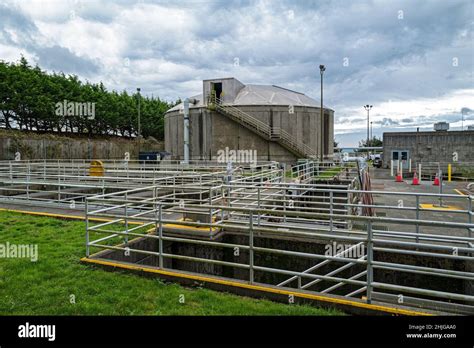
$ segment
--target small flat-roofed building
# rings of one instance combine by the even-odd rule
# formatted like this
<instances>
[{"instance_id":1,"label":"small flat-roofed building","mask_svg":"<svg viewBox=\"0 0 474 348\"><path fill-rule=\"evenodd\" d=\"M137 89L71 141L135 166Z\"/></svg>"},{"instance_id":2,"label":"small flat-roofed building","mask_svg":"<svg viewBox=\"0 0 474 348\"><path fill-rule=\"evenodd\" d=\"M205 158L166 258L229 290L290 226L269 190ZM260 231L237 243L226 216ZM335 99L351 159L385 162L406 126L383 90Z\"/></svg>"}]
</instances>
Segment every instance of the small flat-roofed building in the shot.
<instances>
[{"instance_id":1,"label":"small flat-roofed building","mask_svg":"<svg viewBox=\"0 0 474 348\"><path fill-rule=\"evenodd\" d=\"M402 132L385 132L383 135L383 164L385 168L390 167L390 160L399 160L407 162L411 159L412 166L422 162L425 163L432 162L449 163L458 162L463 163L474 162L474 130L454 131L450 131L445 128L446 123L441 124L437 124L437 128L442 130L432 131Z\"/></svg>"}]
</instances>

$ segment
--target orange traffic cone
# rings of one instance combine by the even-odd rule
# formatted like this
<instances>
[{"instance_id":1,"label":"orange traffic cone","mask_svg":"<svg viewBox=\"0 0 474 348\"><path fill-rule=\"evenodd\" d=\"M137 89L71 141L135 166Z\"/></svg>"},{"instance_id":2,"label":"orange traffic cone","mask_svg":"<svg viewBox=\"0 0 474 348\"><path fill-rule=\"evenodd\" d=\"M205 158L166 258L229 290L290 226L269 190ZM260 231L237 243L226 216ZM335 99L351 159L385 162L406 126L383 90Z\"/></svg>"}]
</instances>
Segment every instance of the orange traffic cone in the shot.
<instances>
[{"instance_id":1,"label":"orange traffic cone","mask_svg":"<svg viewBox=\"0 0 474 348\"><path fill-rule=\"evenodd\" d=\"M435 186L439 186L440 185L440 181L437 173L434 179L433 185Z\"/></svg>"},{"instance_id":2,"label":"orange traffic cone","mask_svg":"<svg viewBox=\"0 0 474 348\"><path fill-rule=\"evenodd\" d=\"M403 179L401 171L398 171L397 173L396 180L394 181L399 182L403 182Z\"/></svg>"},{"instance_id":3,"label":"orange traffic cone","mask_svg":"<svg viewBox=\"0 0 474 348\"><path fill-rule=\"evenodd\" d=\"M415 170L413 178L412 185L420 185L420 183L416 172Z\"/></svg>"}]
</instances>

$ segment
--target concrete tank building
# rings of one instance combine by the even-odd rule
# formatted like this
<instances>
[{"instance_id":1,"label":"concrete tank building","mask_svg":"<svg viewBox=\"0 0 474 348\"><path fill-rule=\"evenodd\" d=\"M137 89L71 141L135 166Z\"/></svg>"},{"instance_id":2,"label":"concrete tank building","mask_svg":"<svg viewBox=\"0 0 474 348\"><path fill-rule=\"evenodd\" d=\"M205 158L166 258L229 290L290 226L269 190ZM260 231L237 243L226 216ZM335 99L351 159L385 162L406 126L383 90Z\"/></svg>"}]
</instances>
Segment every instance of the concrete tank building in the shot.
<instances>
[{"instance_id":1,"label":"concrete tank building","mask_svg":"<svg viewBox=\"0 0 474 348\"><path fill-rule=\"evenodd\" d=\"M168 110L165 116L165 150L170 153L173 159L184 160L185 151L189 151L189 160L216 160L220 151L233 150L254 150L259 161L271 160L288 163L293 163L302 158L320 158L322 149L323 158L332 158L334 133L334 111L324 106L323 119L321 121L320 102L301 93L273 85L245 85L233 77L217 79L204 80L202 93L188 99L189 109L184 102ZM190 131L184 132L186 126ZM185 117L189 112L189 117Z\"/></svg>"}]
</instances>

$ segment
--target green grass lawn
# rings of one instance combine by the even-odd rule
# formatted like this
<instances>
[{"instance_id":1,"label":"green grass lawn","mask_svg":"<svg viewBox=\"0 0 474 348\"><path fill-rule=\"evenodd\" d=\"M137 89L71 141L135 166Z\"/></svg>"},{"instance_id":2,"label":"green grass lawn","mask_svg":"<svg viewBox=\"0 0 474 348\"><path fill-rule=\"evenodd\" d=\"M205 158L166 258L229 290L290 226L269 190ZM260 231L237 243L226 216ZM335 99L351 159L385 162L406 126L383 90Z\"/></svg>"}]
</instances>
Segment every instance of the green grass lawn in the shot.
<instances>
[{"instance_id":1,"label":"green grass lawn","mask_svg":"<svg viewBox=\"0 0 474 348\"><path fill-rule=\"evenodd\" d=\"M0 315L341 315L342 313L301 305L290 305L232 295L201 288L186 288L176 284L165 283L157 279L147 278L121 271L110 272L90 265L80 264L79 259L85 255L85 231L84 222L63 220L5 212L0 212L0 244L37 244L39 257L35 263L28 259L12 258L0 258ZM184 303L179 303L180 295L184 295ZM71 303L72 295L75 299L75 303Z\"/></svg>"},{"instance_id":2,"label":"green grass lawn","mask_svg":"<svg viewBox=\"0 0 474 348\"><path fill-rule=\"evenodd\" d=\"M342 167L338 167L334 166L336 167L330 167L322 169L319 175L314 175L313 178L316 179L328 179L333 177L340 173L343 169ZM293 173L291 169L290 169L285 172L285 177L288 178L297 178L296 174Z\"/></svg>"},{"instance_id":3,"label":"green grass lawn","mask_svg":"<svg viewBox=\"0 0 474 348\"><path fill-rule=\"evenodd\" d=\"M343 169L342 167L330 167L320 171L319 175L316 175L312 178L316 180L322 179L321 180L333 179L331 178L333 178L340 173Z\"/></svg>"}]
</instances>

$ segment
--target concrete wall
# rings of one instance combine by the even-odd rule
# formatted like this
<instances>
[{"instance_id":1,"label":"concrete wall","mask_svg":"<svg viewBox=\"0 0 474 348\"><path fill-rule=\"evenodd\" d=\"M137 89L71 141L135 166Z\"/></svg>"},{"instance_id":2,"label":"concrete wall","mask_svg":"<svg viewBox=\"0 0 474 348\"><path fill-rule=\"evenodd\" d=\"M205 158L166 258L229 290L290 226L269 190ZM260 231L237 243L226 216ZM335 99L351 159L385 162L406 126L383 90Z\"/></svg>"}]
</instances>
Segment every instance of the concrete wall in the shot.
<instances>
[{"instance_id":1,"label":"concrete wall","mask_svg":"<svg viewBox=\"0 0 474 348\"><path fill-rule=\"evenodd\" d=\"M16 152L20 152L22 160L31 159L103 159L124 158L125 151L130 153L130 159L138 159L138 151L160 151L164 150L164 143L152 140L142 140L141 145L137 141L111 137L107 139L90 139L82 137L70 137L47 134L27 133L16 131L0 131L0 160L14 160Z\"/></svg>"},{"instance_id":2,"label":"concrete wall","mask_svg":"<svg viewBox=\"0 0 474 348\"><path fill-rule=\"evenodd\" d=\"M204 108L191 108L190 113L190 159L214 159L217 155L217 151L226 148L238 150L256 149L259 160L272 160L289 163L295 162L298 158L278 143L268 141L223 115ZM274 127L280 127L289 133L297 140L309 146L319 152L321 128L321 117L319 108L303 107L294 106L294 113L290 114L287 106L257 106L239 106L239 109L267 124ZM183 153L183 114L176 111L165 114L165 149L172 154L173 158L182 159ZM333 110L325 110L325 123L323 127L326 134L324 138L325 144L324 148L327 157L333 156L334 122Z\"/></svg>"},{"instance_id":3,"label":"concrete wall","mask_svg":"<svg viewBox=\"0 0 474 348\"><path fill-rule=\"evenodd\" d=\"M458 162L474 162L474 131L454 131L438 132L432 131L430 132L392 132L383 134L383 158L384 166L388 167L392 158L392 151L399 150L409 150L409 156L412 160L412 165L421 162L441 162L448 163L453 162L453 154L455 151L458 155Z\"/></svg>"},{"instance_id":4,"label":"concrete wall","mask_svg":"<svg viewBox=\"0 0 474 348\"><path fill-rule=\"evenodd\" d=\"M240 90L245 86L241 82L234 78L226 78L222 79L203 80L203 96L204 100L203 101L205 105L207 102L207 97L210 93L210 89L211 83L222 83L223 96L221 94L221 99L223 103L232 103L235 99Z\"/></svg>"}]
</instances>

